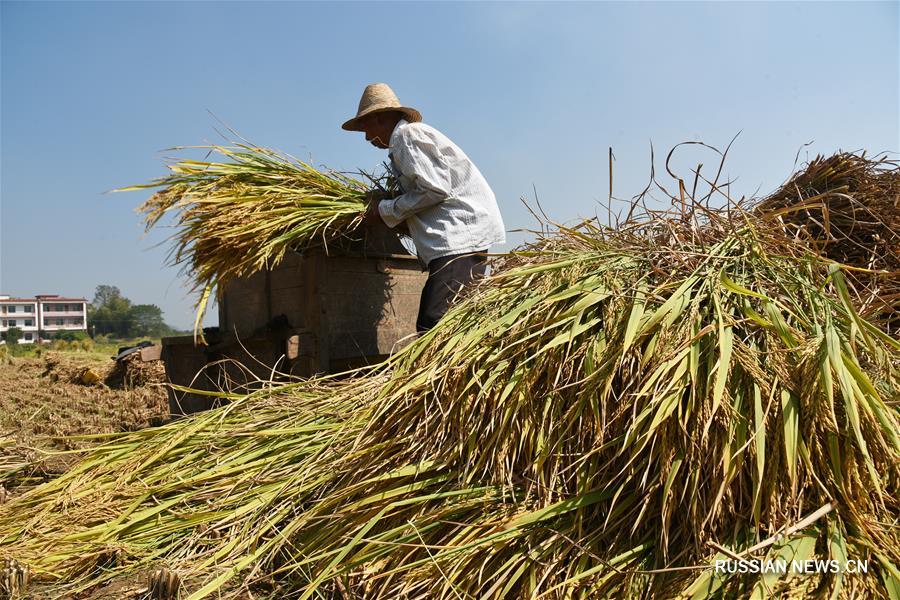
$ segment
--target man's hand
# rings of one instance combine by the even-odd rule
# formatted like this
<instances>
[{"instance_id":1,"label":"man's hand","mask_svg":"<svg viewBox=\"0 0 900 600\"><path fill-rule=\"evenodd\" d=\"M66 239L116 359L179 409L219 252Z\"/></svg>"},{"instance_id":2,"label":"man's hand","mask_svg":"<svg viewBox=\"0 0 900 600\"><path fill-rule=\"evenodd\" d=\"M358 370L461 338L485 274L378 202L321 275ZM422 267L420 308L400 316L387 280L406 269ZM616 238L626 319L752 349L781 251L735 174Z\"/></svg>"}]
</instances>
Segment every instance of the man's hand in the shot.
<instances>
[{"instance_id":1,"label":"man's hand","mask_svg":"<svg viewBox=\"0 0 900 600\"><path fill-rule=\"evenodd\" d=\"M383 223L383 221L378 210L378 205L384 197L384 192L377 189L368 191L365 197L367 208L364 218L364 222L369 225Z\"/></svg>"},{"instance_id":2,"label":"man's hand","mask_svg":"<svg viewBox=\"0 0 900 600\"><path fill-rule=\"evenodd\" d=\"M367 204L375 203L376 204L386 197L385 192L379 189L373 189L368 191L365 195L364 199Z\"/></svg>"},{"instance_id":3,"label":"man's hand","mask_svg":"<svg viewBox=\"0 0 900 600\"><path fill-rule=\"evenodd\" d=\"M384 222L380 215L378 208L379 203L386 197L386 193L378 189L368 191L365 197L368 206L364 218L365 225L373 225ZM409 236L410 234L406 221L404 221L393 228L396 233L403 235Z\"/></svg>"}]
</instances>

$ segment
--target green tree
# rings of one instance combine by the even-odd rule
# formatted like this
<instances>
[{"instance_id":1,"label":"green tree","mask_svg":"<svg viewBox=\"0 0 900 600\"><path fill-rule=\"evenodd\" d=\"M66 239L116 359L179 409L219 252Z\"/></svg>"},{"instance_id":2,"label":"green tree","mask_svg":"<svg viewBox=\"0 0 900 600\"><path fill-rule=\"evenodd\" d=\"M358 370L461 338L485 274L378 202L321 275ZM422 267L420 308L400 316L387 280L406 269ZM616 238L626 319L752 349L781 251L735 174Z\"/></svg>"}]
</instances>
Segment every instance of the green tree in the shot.
<instances>
[{"instance_id":1,"label":"green tree","mask_svg":"<svg viewBox=\"0 0 900 600\"><path fill-rule=\"evenodd\" d=\"M96 307L107 306L116 301L117 299L122 298L121 292L117 286L105 285L98 285L95 289L95 295L92 304Z\"/></svg>"},{"instance_id":2,"label":"green tree","mask_svg":"<svg viewBox=\"0 0 900 600\"><path fill-rule=\"evenodd\" d=\"M5 332L3 332L3 338L6 343L10 345L14 345L18 344L19 339L23 337L23 330L17 327L11 327Z\"/></svg>"},{"instance_id":3,"label":"green tree","mask_svg":"<svg viewBox=\"0 0 900 600\"><path fill-rule=\"evenodd\" d=\"M137 337L155 337L174 334L174 330L164 322L162 309L152 304L134 304L122 295L118 287L110 285L97 285L93 301L89 306L88 319L90 328L95 334L121 339Z\"/></svg>"},{"instance_id":4,"label":"green tree","mask_svg":"<svg viewBox=\"0 0 900 600\"><path fill-rule=\"evenodd\" d=\"M154 304L139 304L131 306L129 313L132 324L131 334L134 336L161 336L166 334L170 331L163 319L163 310Z\"/></svg>"},{"instance_id":5,"label":"green tree","mask_svg":"<svg viewBox=\"0 0 900 600\"><path fill-rule=\"evenodd\" d=\"M121 338L130 337L134 322L131 312L132 305L130 300L124 297L116 286L104 285L99 285L96 289L94 298L89 310L89 322L98 334L110 334Z\"/></svg>"}]
</instances>

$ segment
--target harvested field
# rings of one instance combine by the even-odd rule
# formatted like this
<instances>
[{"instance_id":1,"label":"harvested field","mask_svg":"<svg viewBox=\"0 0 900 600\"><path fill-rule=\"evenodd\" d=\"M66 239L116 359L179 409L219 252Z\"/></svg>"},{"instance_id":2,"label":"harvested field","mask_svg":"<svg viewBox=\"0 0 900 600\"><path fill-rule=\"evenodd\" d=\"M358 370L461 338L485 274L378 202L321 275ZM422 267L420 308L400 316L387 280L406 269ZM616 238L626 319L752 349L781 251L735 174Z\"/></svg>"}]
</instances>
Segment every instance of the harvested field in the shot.
<instances>
[{"instance_id":1,"label":"harvested field","mask_svg":"<svg viewBox=\"0 0 900 600\"><path fill-rule=\"evenodd\" d=\"M47 454L51 452L78 450L94 446L96 441L88 439L69 439L65 436L134 431L162 421L168 413L165 389L160 385L165 378L161 363L153 363L118 365L107 357L94 354L70 353L49 353L39 358L25 357L13 358L11 363L0 365L0 482L11 495L19 485L34 478L38 480L63 472L68 465L77 460L79 454ZM88 370L97 375L100 381L92 385L81 384L81 379Z\"/></svg>"},{"instance_id":2,"label":"harvested field","mask_svg":"<svg viewBox=\"0 0 900 600\"><path fill-rule=\"evenodd\" d=\"M87 449L101 440L66 438L72 436L133 431L160 423L169 416L165 390L161 385L165 380L165 369L160 361L142 363L135 354L118 363L101 354L57 352L38 357L12 358L0 365L0 505L13 499L35 485L63 473L81 458L81 453L49 454L55 452ZM117 600L146 598L153 581L150 572L118 579L110 584L73 597L83 600ZM27 593L23 598L41 600L59 597L54 592L37 583L21 586ZM18 564L8 564L0 556L0 597L5 599L2 578L22 567ZM101 381L91 386L80 382L87 369L97 374ZM249 600L252 596L231 587L231 593Z\"/></svg>"}]
</instances>

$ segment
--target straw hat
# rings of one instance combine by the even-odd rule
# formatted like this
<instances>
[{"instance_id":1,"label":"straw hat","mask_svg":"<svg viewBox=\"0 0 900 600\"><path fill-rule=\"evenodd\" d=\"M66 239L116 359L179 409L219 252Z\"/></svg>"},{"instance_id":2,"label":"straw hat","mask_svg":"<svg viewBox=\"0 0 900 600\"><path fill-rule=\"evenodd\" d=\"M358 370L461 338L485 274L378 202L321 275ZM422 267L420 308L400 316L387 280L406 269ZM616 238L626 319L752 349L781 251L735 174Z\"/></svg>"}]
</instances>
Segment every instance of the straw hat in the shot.
<instances>
[{"instance_id":1,"label":"straw hat","mask_svg":"<svg viewBox=\"0 0 900 600\"><path fill-rule=\"evenodd\" d=\"M382 112L395 111L403 113L408 122L418 122L422 120L421 114L415 109L402 106L393 90L386 83L375 83L367 86L360 100L357 115L343 124L342 129L350 131L364 131L359 125L359 120L366 115Z\"/></svg>"}]
</instances>

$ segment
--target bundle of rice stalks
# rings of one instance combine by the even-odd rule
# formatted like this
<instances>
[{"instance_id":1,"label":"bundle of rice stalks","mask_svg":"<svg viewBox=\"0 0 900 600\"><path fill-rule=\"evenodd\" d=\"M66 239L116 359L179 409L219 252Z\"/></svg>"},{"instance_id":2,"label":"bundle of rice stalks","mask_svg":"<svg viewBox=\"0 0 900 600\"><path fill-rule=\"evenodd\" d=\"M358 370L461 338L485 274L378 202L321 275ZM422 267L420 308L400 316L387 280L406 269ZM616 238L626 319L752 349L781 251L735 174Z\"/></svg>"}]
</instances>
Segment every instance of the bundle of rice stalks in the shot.
<instances>
[{"instance_id":1,"label":"bundle of rice stalks","mask_svg":"<svg viewBox=\"0 0 900 600\"><path fill-rule=\"evenodd\" d=\"M164 365L161 360L143 361L139 353L133 353L115 362L104 378L104 383L111 388L124 389L130 389L151 384L166 384L166 374Z\"/></svg>"},{"instance_id":2,"label":"bundle of rice stalks","mask_svg":"<svg viewBox=\"0 0 900 600\"><path fill-rule=\"evenodd\" d=\"M759 203L755 211L766 220L775 220L777 226L785 228L788 234L805 241L817 253L846 267L850 284L858 300L861 312L896 332L900 322L896 319L900 310L900 164L883 157L872 160L866 158L865 154L839 153L827 158L818 156L777 191Z\"/></svg>"},{"instance_id":3,"label":"bundle of rice stalks","mask_svg":"<svg viewBox=\"0 0 900 600\"><path fill-rule=\"evenodd\" d=\"M16 477L30 466L30 462L20 449L17 442L11 436L7 437L0 433L0 484L10 481ZM0 501L1 505L5 499L5 491L0 496L4 496Z\"/></svg>"},{"instance_id":4,"label":"bundle of rice stalks","mask_svg":"<svg viewBox=\"0 0 900 600\"><path fill-rule=\"evenodd\" d=\"M70 472L0 508L0 551L31 567L37 578L58 582L60 595L165 561L196 599L211 596L233 579L265 584L272 597L442 598L767 597L774 594L895 597L900 589L900 394L900 343L858 315L842 269L774 228L757 228L751 213L703 210L695 215L648 214L612 229L593 223L559 231L509 256L497 273L479 285L432 330L380 367L352 379L301 382L231 398L232 403L216 411L111 440ZM869 560L868 576L837 571L818 576L714 572L713 559L737 558ZM124 558L108 567L111 552Z\"/></svg>"},{"instance_id":5,"label":"bundle of rice stalks","mask_svg":"<svg viewBox=\"0 0 900 600\"><path fill-rule=\"evenodd\" d=\"M366 185L334 171L323 172L303 162L269 149L236 142L233 146L214 145L199 147L223 157L223 162L180 160L168 165L169 175L147 184L128 187L116 191L127 191L162 188L137 209L143 214L147 230L158 224L165 215L174 216L176 232L172 236L171 264L181 266L199 292L195 331L199 328L211 291L234 278L248 275L277 264L288 250L333 241L354 229L361 223L366 206L364 200Z\"/></svg>"},{"instance_id":6,"label":"bundle of rice stalks","mask_svg":"<svg viewBox=\"0 0 900 600\"><path fill-rule=\"evenodd\" d=\"M29 585L30 579L30 573L27 567L23 567L12 560L6 559L0 567L0 594L4 598L14 600L22 598Z\"/></svg>"}]
</instances>

